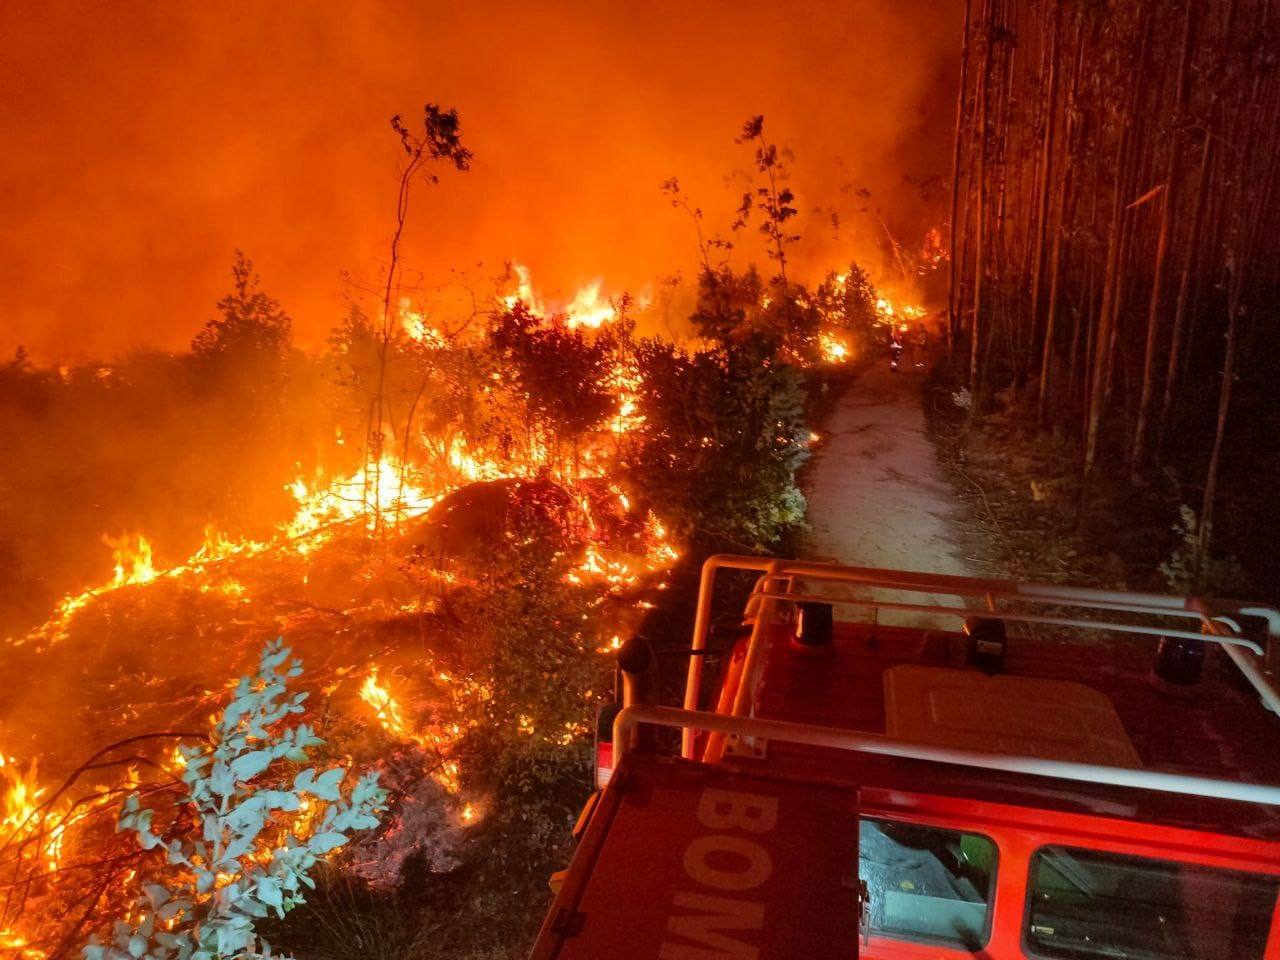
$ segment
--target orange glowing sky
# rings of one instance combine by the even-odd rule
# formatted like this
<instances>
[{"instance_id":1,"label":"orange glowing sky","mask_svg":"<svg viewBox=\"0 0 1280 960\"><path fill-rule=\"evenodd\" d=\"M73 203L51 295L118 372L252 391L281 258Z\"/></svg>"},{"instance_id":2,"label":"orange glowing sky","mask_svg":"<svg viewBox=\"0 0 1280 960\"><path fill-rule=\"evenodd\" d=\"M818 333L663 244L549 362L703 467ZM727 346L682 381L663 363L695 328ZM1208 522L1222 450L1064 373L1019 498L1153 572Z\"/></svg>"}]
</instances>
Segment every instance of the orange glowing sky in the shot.
<instances>
[{"instance_id":1,"label":"orange glowing sky","mask_svg":"<svg viewBox=\"0 0 1280 960\"><path fill-rule=\"evenodd\" d=\"M456 3L356 2L98 4L9 0L0 7L0 210L0 352L24 344L37 358L106 356L141 345L185 347L229 284L229 265L237 245L255 260L265 286L294 315L297 340L314 344L342 315L357 282L376 278L390 233L399 154L387 121L395 112L416 121L426 100L458 108L475 167L415 193L407 260L431 284L455 269L492 277L509 257L530 265L538 287L552 296L601 277L607 290L640 290L658 275L695 266L692 230L658 192L660 181L676 174L713 221L727 222L747 155L732 139L745 118L763 112L771 136L791 147L806 240L796 256L812 263L834 262L875 241L877 227L839 187L865 184L891 221L908 231L936 212L901 177L947 171L959 13L957 0L846 0L839 2ZM846 225L838 242L813 206L841 205Z\"/></svg>"}]
</instances>

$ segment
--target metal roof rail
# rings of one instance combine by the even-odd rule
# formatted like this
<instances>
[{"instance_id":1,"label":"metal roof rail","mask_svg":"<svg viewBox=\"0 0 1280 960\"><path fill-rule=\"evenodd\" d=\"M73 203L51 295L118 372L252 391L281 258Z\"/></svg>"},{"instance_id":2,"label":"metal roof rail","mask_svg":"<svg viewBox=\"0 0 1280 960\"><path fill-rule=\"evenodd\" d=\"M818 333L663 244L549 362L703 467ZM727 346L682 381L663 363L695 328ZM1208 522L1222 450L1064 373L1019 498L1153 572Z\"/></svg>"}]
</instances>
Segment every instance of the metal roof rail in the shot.
<instances>
[{"instance_id":1,"label":"metal roof rail","mask_svg":"<svg viewBox=\"0 0 1280 960\"><path fill-rule=\"evenodd\" d=\"M1280 609L1254 602L1179 597L1142 592L1120 591L873 568L721 554L710 557L703 564L691 647L695 654L706 649L717 572L723 568L761 573L747 608L755 616L741 683L732 710L733 716L749 717L761 672L764 634L777 603L803 601L932 614L963 619L973 616L997 617L1010 621L1162 637L1193 638L1220 645L1268 709L1280 715L1280 692L1271 678L1268 661L1280 647ZM863 596L829 596L795 591L796 580L842 584L846 586L929 594L929 600L920 603ZM684 700L686 711L697 711L703 656L690 657ZM1239 621L1241 617L1257 617L1266 624L1265 646L1245 636ZM1035 607L1069 607L1095 614L1098 618L1035 612ZM952 606L936 601L937 595L980 600L983 606ZM1199 631L1175 629L1159 622L1170 617L1196 621ZM682 755L693 757L693 732L686 728L682 737ZM1146 623L1117 617L1122 614L1146 618Z\"/></svg>"},{"instance_id":2,"label":"metal roof rail","mask_svg":"<svg viewBox=\"0 0 1280 960\"><path fill-rule=\"evenodd\" d=\"M633 706L623 709L614 720L615 759L620 767L632 730L639 725L652 725L777 741L930 762L1165 793L1198 796L1280 807L1280 786L1249 783L1143 769L1041 759L1022 756L926 745L855 730L655 706Z\"/></svg>"}]
</instances>

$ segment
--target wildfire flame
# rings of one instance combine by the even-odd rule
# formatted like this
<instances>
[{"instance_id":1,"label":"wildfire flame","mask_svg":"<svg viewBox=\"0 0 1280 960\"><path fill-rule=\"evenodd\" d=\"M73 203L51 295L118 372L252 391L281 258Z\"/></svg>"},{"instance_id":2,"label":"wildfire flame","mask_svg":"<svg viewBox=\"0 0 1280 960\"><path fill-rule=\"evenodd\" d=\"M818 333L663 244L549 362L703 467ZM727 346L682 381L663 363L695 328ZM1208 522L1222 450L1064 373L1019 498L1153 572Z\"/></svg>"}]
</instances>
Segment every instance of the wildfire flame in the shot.
<instances>
[{"instance_id":1,"label":"wildfire flame","mask_svg":"<svg viewBox=\"0 0 1280 960\"><path fill-rule=\"evenodd\" d=\"M118 538L104 537L104 541L112 548L114 557L114 575L111 587L116 588L126 585L146 583L155 579L158 575L153 562L151 543L142 535L131 536L125 535Z\"/></svg>"},{"instance_id":2,"label":"wildfire flame","mask_svg":"<svg viewBox=\"0 0 1280 960\"><path fill-rule=\"evenodd\" d=\"M891 324L902 319L911 320L918 320L925 316L926 310L922 307L914 305L900 305L883 296L877 299L876 306L877 313L882 322Z\"/></svg>"},{"instance_id":3,"label":"wildfire flame","mask_svg":"<svg viewBox=\"0 0 1280 960\"><path fill-rule=\"evenodd\" d=\"M516 291L502 298L505 307L512 308L521 303L532 313L538 316L562 315L569 329L580 327L595 329L616 318L617 310L609 300L601 296L602 281L597 279L580 288L568 303L558 308L548 306L533 288L530 271L525 265L513 261L510 266L516 278Z\"/></svg>"},{"instance_id":4,"label":"wildfire flame","mask_svg":"<svg viewBox=\"0 0 1280 960\"><path fill-rule=\"evenodd\" d=\"M368 673L360 691L361 698L374 709L377 718L388 734L397 739L417 742L425 745L425 741L414 733L404 719L399 704L386 686L379 682L377 668L373 667Z\"/></svg>"},{"instance_id":5,"label":"wildfire flame","mask_svg":"<svg viewBox=\"0 0 1280 960\"><path fill-rule=\"evenodd\" d=\"M456 725L418 730L406 720L400 704L387 685L379 679L378 669L375 665L370 669L360 689L361 699L372 708L384 731L390 739L414 744L439 756L440 760L430 775L450 794L457 794L461 790L460 767L449 755L463 730ZM437 680L443 683L453 683L452 677L446 673L437 673Z\"/></svg>"},{"instance_id":6,"label":"wildfire flame","mask_svg":"<svg viewBox=\"0 0 1280 960\"><path fill-rule=\"evenodd\" d=\"M448 339L444 332L430 323L425 313L413 310L407 297L400 301L399 318L402 329L411 340L430 348L439 349L448 347Z\"/></svg>"},{"instance_id":7,"label":"wildfire flame","mask_svg":"<svg viewBox=\"0 0 1280 960\"><path fill-rule=\"evenodd\" d=\"M847 335L847 329L840 325L846 321L843 308L837 305L832 316L827 317L826 329L821 330L818 335L818 348L822 363L834 365L845 364L854 359L855 351ZM879 295L874 304L875 320L880 326L892 326L907 321L920 321L928 313L923 307L912 304L898 304L887 296ZM838 298L847 292L850 275L847 271L828 274L829 289Z\"/></svg>"}]
</instances>

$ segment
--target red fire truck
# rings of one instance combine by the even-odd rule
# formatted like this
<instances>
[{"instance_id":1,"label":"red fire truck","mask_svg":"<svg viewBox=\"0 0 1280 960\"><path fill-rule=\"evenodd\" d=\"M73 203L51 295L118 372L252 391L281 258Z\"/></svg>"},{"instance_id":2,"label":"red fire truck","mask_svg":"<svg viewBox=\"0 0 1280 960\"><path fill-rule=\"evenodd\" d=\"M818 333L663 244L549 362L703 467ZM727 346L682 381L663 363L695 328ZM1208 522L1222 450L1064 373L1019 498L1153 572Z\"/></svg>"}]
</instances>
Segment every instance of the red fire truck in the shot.
<instances>
[{"instance_id":1,"label":"red fire truck","mask_svg":"<svg viewBox=\"0 0 1280 960\"><path fill-rule=\"evenodd\" d=\"M1280 960L1280 787L1275 787L1280 697L1268 671L1280 631L1280 612L1261 605L719 555L704 566L683 709L646 704L643 655L621 658L630 693L600 750L600 789L583 810L574 860L553 882L556 897L531 955L536 959L749 960L753 958L961 958ZM756 578L742 627L723 652L718 685L702 682L717 575L746 570ZM662 753L659 727L679 730L679 757Z\"/></svg>"}]
</instances>

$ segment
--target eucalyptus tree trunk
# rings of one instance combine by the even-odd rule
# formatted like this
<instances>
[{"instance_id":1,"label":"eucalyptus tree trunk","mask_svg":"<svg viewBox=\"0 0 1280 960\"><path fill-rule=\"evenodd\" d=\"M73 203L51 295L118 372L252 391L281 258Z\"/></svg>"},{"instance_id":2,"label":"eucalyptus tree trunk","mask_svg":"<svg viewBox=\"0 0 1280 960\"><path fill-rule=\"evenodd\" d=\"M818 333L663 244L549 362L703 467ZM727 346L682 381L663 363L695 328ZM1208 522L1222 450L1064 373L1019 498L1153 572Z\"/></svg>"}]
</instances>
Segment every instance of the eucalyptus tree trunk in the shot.
<instances>
[{"instance_id":1,"label":"eucalyptus tree trunk","mask_svg":"<svg viewBox=\"0 0 1280 960\"><path fill-rule=\"evenodd\" d=\"M1223 365L1214 442L1208 464L1200 514L1198 552L1201 566L1210 556L1221 455L1233 390L1238 333L1240 277L1237 269L1232 271L1228 309L1225 358Z\"/></svg>"},{"instance_id":2,"label":"eucalyptus tree trunk","mask_svg":"<svg viewBox=\"0 0 1280 960\"><path fill-rule=\"evenodd\" d=\"M985 248L987 153L988 145L987 126L992 42L993 38L993 0L985 0L984 7L982 50L982 66L979 74L977 123L978 157L976 176L977 193L973 290L973 313L970 329L969 388L974 394L974 408L977 404L979 345L984 326L981 315L982 309L983 276L986 268L986 252Z\"/></svg>"},{"instance_id":3,"label":"eucalyptus tree trunk","mask_svg":"<svg viewBox=\"0 0 1280 960\"><path fill-rule=\"evenodd\" d=\"M1046 237L1049 232L1050 190L1054 168L1052 163L1055 142L1059 73L1059 37L1061 26L1061 4L1055 4L1047 69L1049 73L1046 98L1047 103L1041 154L1042 175L1037 203L1034 250L1031 269L1031 303L1029 321L1028 353L1034 352L1039 324L1039 309ZM1042 395L1045 360L1042 355L1040 382L1041 386L1038 392ZM1044 353L1047 354L1049 341L1046 336ZM1052 333L1051 320L1047 324L1047 333Z\"/></svg>"},{"instance_id":4,"label":"eucalyptus tree trunk","mask_svg":"<svg viewBox=\"0 0 1280 960\"><path fill-rule=\"evenodd\" d=\"M1200 246L1200 235L1205 216L1214 137L1206 133L1203 146L1200 173L1193 216L1187 242L1187 248L1176 303L1167 361L1162 402L1156 429L1154 453L1157 460L1161 457L1166 433L1172 412L1181 365L1190 292Z\"/></svg>"},{"instance_id":5,"label":"eucalyptus tree trunk","mask_svg":"<svg viewBox=\"0 0 1280 960\"><path fill-rule=\"evenodd\" d=\"M952 347L959 333L959 323L958 312L963 304L957 277L957 264L960 258L957 242L957 233L961 160L967 86L972 4L972 0L966 0L961 53L960 75L957 99L952 174L950 217L948 324L948 351Z\"/></svg>"},{"instance_id":6,"label":"eucalyptus tree trunk","mask_svg":"<svg viewBox=\"0 0 1280 960\"><path fill-rule=\"evenodd\" d=\"M1151 292L1149 301L1141 394L1130 459L1131 480L1137 481L1146 462L1149 419L1154 392L1156 351L1160 337L1160 310L1164 286L1165 269L1181 174L1183 152L1180 143L1181 127L1188 105L1190 90L1190 66L1194 42L1197 0L1186 0L1184 30L1176 86L1176 103L1164 189Z\"/></svg>"},{"instance_id":7,"label":"eucalyptus tree trunk","mask_svg":"<svg viewBox=\"0 0 1280 960\"><path fill-rule=\"evenodd\" d=\"M1123 191L1128 180L1126 172L1130 133L1127 127L1121 139L1121 147L1114 180L1113 206L1103 287L1096 328L1093 332L1093 351L1089 374L1089 399L1086 413L1084 471L1086 475L1092 472L1096 458L1097 443L1108 376L1107 365L1110 355L1115 282L1119 264L1125 215Z\"/></svg>"},{"instance_id":8,"label":"eucalyptus tree trunk","mask_svg":"<svg viewBox=\"0 0 1280 960\"><path fill-rule=\"evenodd\" d=\"M1084 27L1082 22L1077 25L1077 40L1071 84L1066 106L1066 127L1063 149L1065 163L1053 204L1052 243L1050 258L1050 288L1037 391L1036 425L1041 431L1045 427L1047 406L1053 373L1056 324L1059 307L1065 225L1067 221L1067 202L1072 193L1075 166L1071 161L1077 122L1076 113L1084 46ZM1077 322L1073 337L1073 352L1079 328Z\"/></svg>"}]
</instances>

